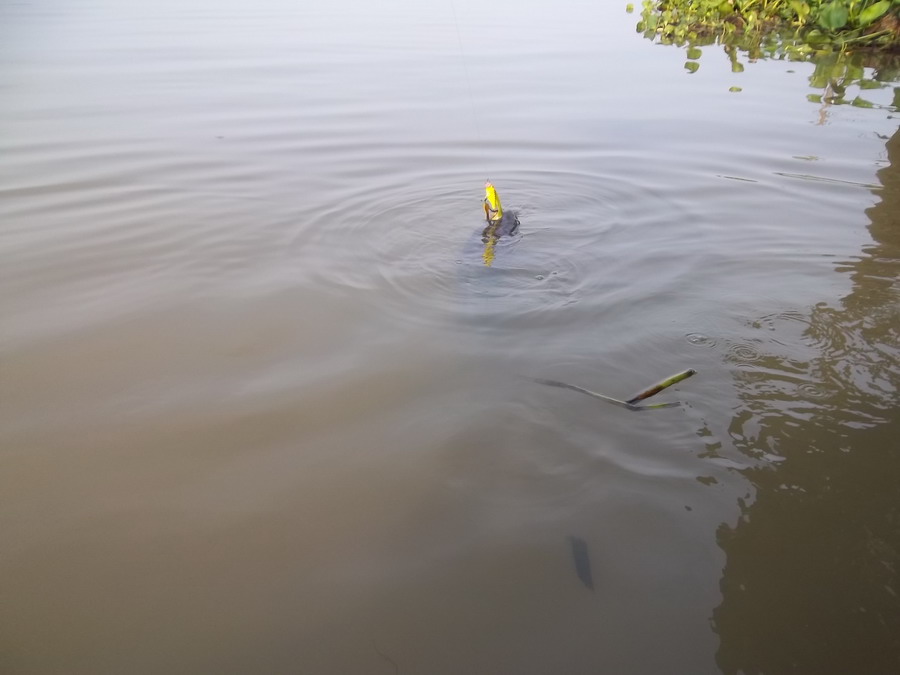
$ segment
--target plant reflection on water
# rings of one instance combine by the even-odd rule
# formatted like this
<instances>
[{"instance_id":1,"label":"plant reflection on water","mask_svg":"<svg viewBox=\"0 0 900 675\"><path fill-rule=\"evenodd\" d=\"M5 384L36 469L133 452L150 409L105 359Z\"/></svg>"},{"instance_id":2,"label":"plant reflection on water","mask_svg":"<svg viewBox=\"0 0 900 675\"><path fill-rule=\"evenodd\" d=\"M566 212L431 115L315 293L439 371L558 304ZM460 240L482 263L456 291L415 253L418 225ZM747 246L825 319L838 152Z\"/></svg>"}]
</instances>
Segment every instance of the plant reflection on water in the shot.
<instances>
[{"instance_id":1,"label":"plant reflection on water","mask_svg":"<svg viewBox=\"0 0 900 675\"><path fill-rule=\"evenodd\" d=\"M864 108L887 107L868 100L866 92L890 87L900 79L900 20L897 9L888 10L885 2L851 2L849 18L834 29L822 31L829 19L822 17L822 12L841 3L833 2L811 15L807 2L765 3L763 7L754 1L721 3L710 0L681 8L677 2L667 4L646 2L637 28L648 40L684 48L686 55L685 69L694 74L700 69L704 46L721 47L729 62L731 71L736 74L744 72L746 63L756 63L760 58L814 63L815 69L809 79L810 87L821 92L807 95L809 101L822 104L818 123L825 124L828 106L846 104ZM894 98L889 108L900 109L900 87L894 86ZM731 86L730 91L741 92L741 86ZM866 19L866 4L871 8Z\"/></svg>"},{"instance_id":2,"label":"plant reflection on water","mask_svg":"<svg viewBox=\"0 0 900 675\"><path fill-rule=\"evenodd\" d=\"M798 338L816 354L806 363L773 354L763 356L764 368L755 371L735 370L734 376L742 403L729 429L737 448L760 463L742 472L756 490L752 503L744 504L737 524L721 524L717 539L728 558L721 581L722 601L712 616L721 643L716 660L724 673L900 673L900 504L900 368L900 296L896 282L900 275L900 135L898 131L887 143L889 165L877 173L884 188L875 191L882 201L867 211L873 243L860 259L841 264L839 270L850 274L855 286L837 307L816 305L807 317L782 316L769 321L795 321L803 333ZM795 386L797 372L820 384L813 389Z\"/></svg>"},{"instance_id":3,"label":"plant reflection on water","mask_svg":"<svg viewBox=\"0 0 900 675\"><path fill-rule=\"evenodd\" d=\"M758 319L750 326L795 336L795 345L766 344L755 359L756 369L733 368L740 403L728 430L736 448L755 462L741 472L753 488L736 523L720 525L716 538L727 559L720 585L723 600L713 612L712 624L720 639L716 663L726 675L774 673L900 673L900 446L900 332L900 130L887 140L887 165L878 172L880 184L867 186L881 201L867 211L873 243L860 258L839 264L837 270L850 274L854 289L835 306L820 302L808 313L790 312ZM760 58L813 62L808 101L820 104L817 123L826 124L831 106L846 105L897 112L900 107L900 57L895 48L849 50L855 35L839 32L735 30L736 22L720 24L716 30L695 32L674 5L646 2L638 29L647 39L686 48L689 73L698 72L704 44L721 46L735 75ZM893 12L869 10L871 21L850 15L846 25L872 44L896 38L898 22ZM891 103L872 103L867 92L894 87ZM713 14L720 12L716 3L699 3ZM806 3L792 2L790 6L810 12ZM786 353L792 345L809 357ZM853 3L858 12L874 3ZM841 19L822 14L818 22ZM841 9L832 2L827 11Z\"/></svg>"}]
</instances>

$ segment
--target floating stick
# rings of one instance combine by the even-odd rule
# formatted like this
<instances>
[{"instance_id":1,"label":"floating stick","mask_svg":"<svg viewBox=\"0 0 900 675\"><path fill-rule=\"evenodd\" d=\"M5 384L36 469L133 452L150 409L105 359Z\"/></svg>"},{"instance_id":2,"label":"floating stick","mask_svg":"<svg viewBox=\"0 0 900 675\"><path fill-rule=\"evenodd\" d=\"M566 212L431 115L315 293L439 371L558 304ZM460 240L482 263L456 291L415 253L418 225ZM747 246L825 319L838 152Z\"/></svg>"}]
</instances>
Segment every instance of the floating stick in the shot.
<instances>
[{"instance_id":1,"label":"floating stick","mask_svg":"<svg viewBox=\"0 0 900 675\"><path fill-rule=\"evenodd\" d=\"M621 407L628 408L632 408L636 407L626 402L603 395L596 392L573 385L559 381L546 379L541 379L535 378L535 382L551 386L570 389Z\"/></svg>"},{"instance_id":2,"label":"floating stick","mask_svg":"<svg viewBox=\"0 0 900 675\"><path fill-rule=\"evenodd\" d=\"M634 396L625 402L632 405L638 402L646 399L673 385L678 383L696 374L696 370L692 369L687 369L668 378Z\"/></svg>"},{"instance_id":3,"label":"floating stick","mask_svg":"<svg viewBox=\"0 0 900 675\"><path fill-rule=\"evenodd\" d=\"M534 378L534 381L545 385L569 389L579 392L617 406L633 411L642 411L646 410L676 407L682 405L678 402L657 404L646 406L642 406L634 405L628 402L619 400L590 390L563 382L554 380Z\"/></svg>"},{"instance_id":4,"label":"floating stick","mask_svg":"<svg viewBox=\"0 0 900 675\"><path fill-rule=\"evenodd\" d=\"M555 380L533 378L535 382L551 386L573 390L632 411L641 411L677 407L681 406L681 402L674 402L645 405L637 405L635 404L653 396L663 390L697 373L694 369L688 369L670 377L655 385L643 391L631 399L624 401L607 396L578 386Z\"/></svg>"}]
</instances>

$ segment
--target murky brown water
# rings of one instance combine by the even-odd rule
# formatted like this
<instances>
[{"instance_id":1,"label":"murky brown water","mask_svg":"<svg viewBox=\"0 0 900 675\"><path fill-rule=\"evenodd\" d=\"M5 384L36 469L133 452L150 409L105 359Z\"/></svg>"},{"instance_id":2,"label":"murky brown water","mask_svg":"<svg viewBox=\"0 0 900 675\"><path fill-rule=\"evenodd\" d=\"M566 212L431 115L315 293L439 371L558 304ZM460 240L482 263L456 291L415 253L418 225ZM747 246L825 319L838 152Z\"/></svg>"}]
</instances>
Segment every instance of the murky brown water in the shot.
<instances>
[{"instance_id":1,"label":"murky brown water","mask_svg":"<svg viewBox=\"0 0 900 675\"><path fill-rule=\"evenodd\" d=\"M865 93L879 108L826 107L807 101L812 64L761 61L734 75L724 54L688 76L677 52L643 42L622 7L588 2L305 3L47 0L0 5L0 252L2 256L2 408L0 412L0 670L12 673L843 673L900 671L900 286L900 141L890 88ZM658 397L685 407L637 414L527 379L553 377L620 398L687 366L700 374ZM483 265L481 185L488 175L523 224ZM578 579L570 536L586 543L594 589Z\"/></svg>"}]
</instances>

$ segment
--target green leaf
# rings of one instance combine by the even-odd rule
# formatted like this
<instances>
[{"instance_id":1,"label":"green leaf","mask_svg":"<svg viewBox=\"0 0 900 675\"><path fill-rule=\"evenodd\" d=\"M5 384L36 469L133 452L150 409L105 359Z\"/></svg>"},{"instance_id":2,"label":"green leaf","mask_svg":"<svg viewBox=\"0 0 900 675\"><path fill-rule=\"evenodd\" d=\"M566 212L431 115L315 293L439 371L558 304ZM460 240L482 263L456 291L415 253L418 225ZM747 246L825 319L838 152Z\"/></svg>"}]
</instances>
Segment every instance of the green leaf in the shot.
<instances>
[{"instance_id":1,"label":"green leaf","mask_svg":"<svg viewBox=\"0 0 900 675\"><path fill-rule=\"evenodd\" d=\"M863 27L868 25L880 17L887 12L891 5L890 0L881 0L864 9L859 13L858 24Z\"/></svg>"},{"instance_id":2,"label":"green leaf","mask_svg":"<svg viewBox=\"0 0 900 675\"><path fill-rule=\"evenodd\" d=\"M818 20L819 25L828 30L834 31L846 25L849 15L847 7L835 0L822 6L819 13Z\"/></svg>"},{"instance_id":3,"label":"green leaf","mask_svg":"<svg viewBox=\"0 0 900 675\"><path fill-rule=\"evenodd\" d=\"M852 101L851 100L851 105L862 108L874 108L874 104L858 96Z\"/></svg>"},{"instance_id":4,"label":"green leaf","mask_svg":"<svg viewBox=\"0 0 900 675\"><path fill-rule=\"evenodd\" d=\"M688 73L694 73L698 71L700 66L699 62L693 61L688 61L684 64L684 68L690 72Z\"/></svg>"},{"instance_id":5,"label":"green leaf","mask_svg":"<svg viewBox=\"0 0 900 675\"><path fill-rule=\"evenodd\" d=\"M810 13L810 9L809 5L801 0L791 0L790 5L794 12L797 16L801 24L806 22L806 20Z\"/></svg>"},{"instance_id":6,"label":"green leaf","mask_svg":"<svg viewBox=\"0 0 900 675\"><path fill-rule=\"evenodd\" d=\"M693 60L698 60L702 55L702 49L695 47L689 47L687 51L687 58Z\"/></svg>"},{"instance_id":7,"label":"green leaf","mask_svg":"<svg viewBox=\"0 0 900 675\"><path fill-rule=\"evenodd\" d=\"M873 80L865 79L861 79L858 84L861 89L878 89L883 88L886 86L879 82Z\"/></svg>"},{"instance_id":8,"label":"green leaf","mask_svg":"<svg viewBox=\"0 0 900 675\"><path fill-rule=\"evenodd\" d=\"M630 14L631 13L634 11L634 6L632 3L628 3L626 6L626 12Z\"/></svg>"},{"instance_id":9,"label":"green leaf","mask_svg":"<svg viewBox=\"0 0 900 675\"><path fill-rule=\"evenodd\" d=\"M822 101L822 95L816 94L808 94L807 96L807 100L812 103L821 103Z\"/></svg>"},{"instance_id":10,"label":"green leaf","mask_svg":"<svg viewBox=\"0 0 900 675\"><path fill-rule=\"evenodd\" d=\"M864 71L863 67L852 63L847 67L846 73L846 77L849 82L855 82L862 79L864 76Z\"/></svg>"},{"instance_id":11,"label":"green leaf","mask_svg":"<svg viewBox=\"0 0 900 675\"><path fill-rule=\"evenodd\" d=\"M733 86L729 88L729 92L741 92L742 90L742 88L738 86Z\"/></svg>"}]
</instances>

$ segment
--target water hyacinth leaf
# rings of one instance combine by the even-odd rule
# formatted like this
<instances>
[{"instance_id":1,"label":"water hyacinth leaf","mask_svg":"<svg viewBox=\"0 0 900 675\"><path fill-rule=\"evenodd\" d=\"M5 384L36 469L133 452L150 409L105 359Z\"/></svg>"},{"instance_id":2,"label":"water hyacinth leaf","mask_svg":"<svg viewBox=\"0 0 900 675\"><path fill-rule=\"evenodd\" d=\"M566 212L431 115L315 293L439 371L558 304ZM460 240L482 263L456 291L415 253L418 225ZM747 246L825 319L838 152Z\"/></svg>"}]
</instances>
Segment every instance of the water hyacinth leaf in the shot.
<instances>
[{"instance_id":1,"label":"water hyacinth leaf","mask_svg":"<svg viewBox=\"0 0 900 675\"><path fill-rule=\"evenodd\" d=\"M886 87L881 83L874 80L866 79L861 79L858 83L860 89L878 89Z\"/></svg>"},{"instance_id":2,"label":"water hyacinth leaf","mask_svg":"<svg viewBox=\"0 0 900 675\"><path fill-rule=\"evenodd\" d=\"M702 51L699 47L688 47L687 54L687 58L693 60L699 59L702 55Z\"/></svg>"},{"instance_id":3,"label":"water hyacinth leaf","mask_svg":"<svg viewBox=\"0 0 900 675\"><path fill-rule=\"evenodd\" d=\"M848 74L848 65L841 61L836 62L830 67L829 74L830 79L834 81L841 80Z\"/></svg>"},{"instance_id":4,"label":"water hyacinth leaf","mask_svg":"<svg viewBox=\"0 0 900 675\"><path fill-rule=\"evenodd\" d=\"M699 70L700 64L695 61L688 61L684 64L684 68L690 72L691 74L695 73Z\"/></svg>"},{"instance_id":5,"label":"water hyacinth leaf","mask_svg":"<svg viewBox=\"0 0 900 675\"><path fill-rule=\"evenodd\" d=\"M818 103L816 104L822 103L822 95L818 94L808 94L807 96L807 100L812 103Z\"/></svg>"},{"instance_id":6,"label":"water hyacinth leaf","mask_svg":"<svg viewBox=\"0 0 900 675\"><path fill-rule=\"evenodd\" d=\"M631 12L632 14L634 10L634 6L632 3L628 3L626 6L626 12L630 14Z\"/></svg>"},{"instance_id":7,"label":"water hyacinth leaf","mask_svg":"<svg viewBox=\"0 0 900 675\"><path fill-rule=\"evenodd\" d=\"M819 25L828 30L833 31L842 28L847 22L849 15L848 9L841 3L836 0L822 6L819 13L818 20Z\"/></svg>"},{"instance_id":8,"label":"water hyacinth leaf","mask_svg":"<svg viewBox=\"0 0 900 675\"><path fill-rule=\"evenodd\" d=\"M808 49L826 51L870 48L895 53L900 46L900 34L892 17L900 0L727 0L643 0L641 18L645 24L650 17L659 17L661 29L653 34L643 33L649 40L665 44L697 46L704 44L721 44L728 48L735 47L748 53L751 62L770 54L774 58L803 60L814 55L798 50L801 45Z\"/></svg>"},{"instance_id":9,"label":"water hyacinth leaf","mask_svg":"<svg viewBox=\"0 0 900 675\"><path fill-rule=\"evenodd\" d=\"M887 64L878 68L874 74L874 79L880 82L889 83L900 81L900 63L894 63L892 64Z\"/></svg>"},{"instance_id":10,"label":"water hyacinth leaf","mask_svg":"<svg viewBox=\"0 0 900 675\"><path fill-rule=\"evenodd\" d=\"M733 86L729 88L729 92L734 92L734 93L743 91L742 90L742 88L738 86Z\"/></svg>"},{"instance_id":11,"label":"water hyacinth leaf","mask_svg":"<svg viewBox=\"0 0 900 675\"><path fill-rule=\"evenodd\" d=\"M851 105L862 108L873 108L875 107L873 103L862 98L858 96L852 101L851 100Z\"/></svg>"},{"instance_id":12,"label":"water hyacinth leaf","mask_svg":"<svg viewBox=\"0 0 900 675\"><path fill-rule=\"evenodd\" d=\"M827 36L817 29L814 29L806 34L806 40L812 48L817 48L823 46L828 43L829 39Z\"/></svg>"},{"instance_id":13,"label":"water hyacinth leaf","mask_svg":"<svg viewBox=\"0 0 900 675\"><path fill-rule=\"evenodd\" d=\"M791 0L790 5L798 19L800 24L805 24L810 13L810 9L809 5L801 0Z\"/></svg>"},{"instance_id":14,"label":"water hyacinth leaf","mask_svg":"<svg viewBox=\"0 0 900 675\"><path fill-rule=\"evenodd\" d=\"M858 18L858 22L859 26L863 27L867 26L874 21L879 18L887 12L891 4L890 0L881 0L867 7L860 12Z\"/></svg>"},{"instance_id":15,"label":"water hyacinth leaf","mask_svg":"<svg viewBox=\"0 0 900 675\"><path fill-rule=\"evenodd\" d=\"M816 63L813 74L810 77L810 85L815 88L824 88L830 84L835 87L846 72L846 65L841 61L835 62L832 58Z\"/></svg>"}]
</instances>

